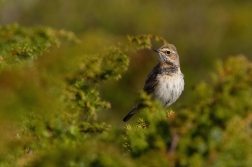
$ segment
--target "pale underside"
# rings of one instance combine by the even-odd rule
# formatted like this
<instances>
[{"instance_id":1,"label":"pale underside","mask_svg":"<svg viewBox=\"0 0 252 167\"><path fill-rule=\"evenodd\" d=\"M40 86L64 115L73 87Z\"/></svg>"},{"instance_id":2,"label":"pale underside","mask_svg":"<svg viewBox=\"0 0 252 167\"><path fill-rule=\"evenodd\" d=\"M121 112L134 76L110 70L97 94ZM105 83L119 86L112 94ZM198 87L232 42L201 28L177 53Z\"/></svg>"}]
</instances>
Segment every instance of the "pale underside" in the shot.
<instances>
[{"instance_id":1,"label":"pale underside","mask_svg":"<svg viewBox=\"0 0 252 167\"><path fill-rule=\"evenodd\" d=\"M176 101L179 97L184 89L184 83L183 74L181 73L179 74L175 74L171 76L169 75L157 75L157 79L158 83L156 86L155 90L153 92L153 97L157 99L162 103L164 107L166 107L170 105Z\"/></svg>"}]
</instances>

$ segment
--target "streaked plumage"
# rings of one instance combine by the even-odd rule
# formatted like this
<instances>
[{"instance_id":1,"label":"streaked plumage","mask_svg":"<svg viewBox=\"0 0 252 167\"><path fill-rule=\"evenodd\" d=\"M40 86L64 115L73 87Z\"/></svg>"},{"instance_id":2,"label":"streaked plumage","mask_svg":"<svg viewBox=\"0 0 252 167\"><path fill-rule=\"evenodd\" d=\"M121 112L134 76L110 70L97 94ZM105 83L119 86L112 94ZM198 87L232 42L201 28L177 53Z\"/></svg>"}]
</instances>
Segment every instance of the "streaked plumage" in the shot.
<instances>
[{"instance_id":1,"label":"streaked plumage","mask_svg":"<svg viewBox=\"0 0 252 167\"><path fill-rule=\"evenodd\" d=\"M176 101L179 97L184 89L184 78L183 80L184 75L182 73L180 69L179 56L176 49L174 45L170 44L168 44L163 46L159 49L154 51L158 52L158 60L159 62L152 70L148 75L146 79L144 87L144 91L151 95L156 99L157 99L162 103L164 107L166 107L170 105ZM142 103L138 105L134 106L132 110L124 117L123 121L125 122L129 120L135 113L143 107Z\"/></svg>"}]
</instances>

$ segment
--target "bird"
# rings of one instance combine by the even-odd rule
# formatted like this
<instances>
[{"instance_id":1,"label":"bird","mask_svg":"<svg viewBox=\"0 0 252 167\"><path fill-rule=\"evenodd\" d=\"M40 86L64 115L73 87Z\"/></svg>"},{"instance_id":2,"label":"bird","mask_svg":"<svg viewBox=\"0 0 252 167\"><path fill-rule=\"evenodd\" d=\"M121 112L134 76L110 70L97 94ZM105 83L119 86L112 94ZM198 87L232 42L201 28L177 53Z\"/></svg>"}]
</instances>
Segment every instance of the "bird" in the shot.
<instances>
[{"instance_id":1,"label":"bird","mask_svg":"<svg viewBox=\"0 0 252 167\"><path fill-rule=\"evenodd\" d=\"M160 101L163 106L163 107L167 107L174 103L180 96L182 92L184 89L184 76L180 69L180 65L179 56L176 47L172 44L164 44L161 48L157 49L158 50L154 49L154 51L158 53L158 63L150 72L147 76L143 90L148 94L152 95L154 99L156 99ZM124 122L127 122L136 112L144 107L145 107L142 103L135 105L132 109L123 119Z\"/></svg>"}]
</instances>

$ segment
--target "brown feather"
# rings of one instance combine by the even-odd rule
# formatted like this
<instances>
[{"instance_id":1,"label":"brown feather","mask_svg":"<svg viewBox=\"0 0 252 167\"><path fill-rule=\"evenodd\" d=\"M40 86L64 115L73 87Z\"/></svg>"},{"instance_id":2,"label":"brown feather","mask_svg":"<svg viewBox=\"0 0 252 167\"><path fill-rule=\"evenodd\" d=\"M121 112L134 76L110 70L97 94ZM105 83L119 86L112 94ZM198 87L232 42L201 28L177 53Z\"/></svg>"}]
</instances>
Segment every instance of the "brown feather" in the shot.
<instances>
[{"instance_id":1,"label":"brown feather","mask_svg":"<svg viewBox=\"0 0 252 167\"><path fill-rule=\"evenodd\" d=\"M157 64L148 75L146 79L145 84L143 89L146 93L147 91L147 94L151 94L155 89L155 88L158 84L157 75L159 74L160 68L160 64Z\"/></svg>"}]
</instances>

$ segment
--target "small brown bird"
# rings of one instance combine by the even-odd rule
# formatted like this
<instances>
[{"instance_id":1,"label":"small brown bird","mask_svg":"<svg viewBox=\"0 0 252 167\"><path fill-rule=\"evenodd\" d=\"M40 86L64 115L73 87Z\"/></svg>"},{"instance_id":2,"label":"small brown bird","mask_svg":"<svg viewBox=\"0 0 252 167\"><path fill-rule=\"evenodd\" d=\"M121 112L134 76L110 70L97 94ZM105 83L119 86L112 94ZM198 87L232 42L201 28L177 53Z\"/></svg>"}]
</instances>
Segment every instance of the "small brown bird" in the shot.
<instances>
[{"instance_id":1,"label":"small brown bird","mask_svg":"<svg viewBox=\"0 0 252 167\"><path fill-rule=\"evenodd\" d=\"M154 98L159 100L164 107L170 106L173 103L178 99L184 89L184 76L181 71L180 68L179 56L177 52L176 47L172 44L167 44L158 49L159 50L155 50L158 54L158 62L159 62L152 70L148 75L146 79L145 84L143 90L148 93L146 94L151 94ZM129 120L137 111L143 107L142 103L138 105L134 106L132 110L124 117L123 121L125 122Z\"/></svg>"}]
</instances>

